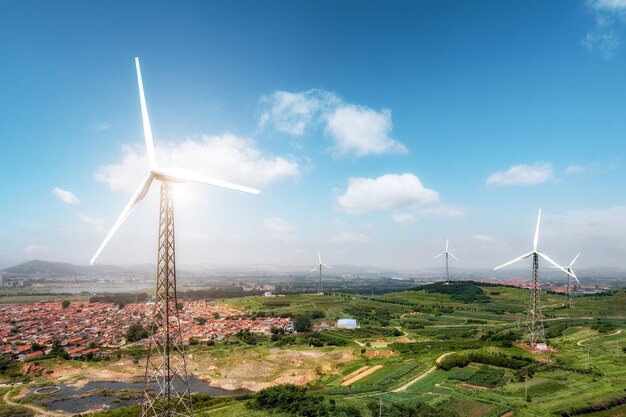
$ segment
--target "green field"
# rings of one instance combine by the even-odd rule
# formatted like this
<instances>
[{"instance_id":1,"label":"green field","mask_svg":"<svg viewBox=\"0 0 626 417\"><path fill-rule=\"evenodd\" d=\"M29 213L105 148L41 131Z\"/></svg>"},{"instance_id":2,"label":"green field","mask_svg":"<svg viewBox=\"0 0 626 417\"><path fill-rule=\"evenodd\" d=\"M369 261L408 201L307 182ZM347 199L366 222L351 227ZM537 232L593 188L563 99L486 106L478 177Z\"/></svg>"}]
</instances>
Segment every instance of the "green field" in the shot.
<instances>
[{"instance_id":1,"label":"green field","mask_svg":"<svg viewBox=\"0 0 626 417\"><path fill-rule=\"evenodd\" d=\"M276 315L323 315L322 320L332 321L341 318L356 318L361 327L353 330L330 329L322 332L270 338L257 335L252 341L227 340L211 347L195 346L190 350L196 364L203 357L224 369L254 357L260 367L275 364L260 381L278 380L294 363L280 365L281 354L292 355L316 351L323 354L326 362L316 364L318 377L306 383L311 395L322 395L325 402L353 408L363 417L373 417L371 403L379 401L381 393L389 413L393 413L393 404L409 409L418 403L440 416L485 417L501 416L509 411L520 417L557 416L566 411L611 401L626 394L626 298L625 289L604 296L576 297L573 309L562 308L565 296L550 294L541 294L548 343L555 351L536 355L522 348L527 290L498 286L477 286L464 303L457 295L412 290L372 297L334 294L291 295L277 298L247 297L218 301L246 309L251 314ZM246 404L254 399L230 399L222 403L197 408L196 415L222 417L241 416L295 416L299 414L247 408ZM457 352L442 360L475 353L476 361L449 368L431 370L437 358L449 352ZM342 386L346 376L366 366L378 366L382 368L346 386ZM593 417L615 417L624 415L624 405L610 410L586 415ZM121 417L135 413L137 409L123 409L95 414L99 417ZM335 360L341 352L352 352L349 360ZM526 374L529 399L525 401ZM321 347L310 347L314 338ZM328 417L346 415L329 412Z\"/></svg>"}]
</instances>

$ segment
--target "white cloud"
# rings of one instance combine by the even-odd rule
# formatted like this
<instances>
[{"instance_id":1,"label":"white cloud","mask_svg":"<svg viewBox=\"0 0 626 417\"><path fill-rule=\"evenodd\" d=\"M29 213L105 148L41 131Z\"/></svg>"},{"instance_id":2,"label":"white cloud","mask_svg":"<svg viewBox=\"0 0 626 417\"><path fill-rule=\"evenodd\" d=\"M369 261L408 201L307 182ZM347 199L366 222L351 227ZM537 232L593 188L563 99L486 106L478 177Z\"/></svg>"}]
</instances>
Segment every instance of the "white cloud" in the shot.
<instances>
[{"instance_id":1,"label":"white cloud","mask_svg":"<svg viewBox=\"0 0 626 417\"><path fill-rule=\"evenodd\" d=\"M497 239L491 236L480 234L476 234L472 236L473 239L484 243L496 243L497 241Z\"/></svg>"},{"instance_id":2,"label":"white cloud","mask_svg":"<svg viewBox=\"0 0 626 417\"><path fill-rule=\"evenodd\" d=\"M104 227L105 223L103 219L95 217L91 217L83 213L78 212L80 213L77 213L78 218L84 223L94 228L94 229L99 231L104 229Z\"/></svg>"},{"instance_id":3,"label":"white cloud","mask_svg":"<svg viewBox=\"0 0 626 417\"><path fill-rule=\"evenodd\" d=\"M277 91L270 95L262 97L261 102L263 109L260 113L259 126L263 127L267 125L272 125L275 130L295 136L300 136L304 134L307 128L318 119L320 112L341 101L335 94L317 89L312 89L301 93L294 93L283 91Z\"/></svg>"},{"instance_id":4,"label":"white cloud","mask_svg":"<svg viewBox=\"0 0 626 417\"><path fill-rule=\"evenodd\" d=\"M586 36L582 39L581 44L589 50L598 49L606 59L611 58L619 47L621 42L620 37L615 29L615 26L623 23L626 19L626 1L622 0L587 0L586 5L594 14L595 20L595 27L587 32Z\"/></svg>"},{"instance_id":5,"label":"white cloud","mask_svg":"<svg viewBox=\"0 0 626 417\"><path fill-rule=\"evenodd\" d=\"M328 116L326 129L330 136L334 139L336 152L342 155L351 154L358 156L389 153L407 153L408 151L406 147L389 136L392 130L391 111L386 109L380 112L361 106L349 105L337 108Z\"/></svg>"},{"instance_id":6,"label":"white cloud","mask_svg":"<svg viewBox=\"0 0 626 417\"><path fill-rule=\"evenodd\" d=\"M391 111L387 109L379 111L363 106L347 103L333 93L318 89L313 89L299 93L278 91L261 99L261 108L259 120L259 127L271 126L277 131L289 134L293 136L303 136L311 127L319 125L324 127L324 131L334 142L332 149L338 155L354 155L358 157L368 155L388 153L408 153L407 147L390 137L392 128Z\"/></svg>"},{"instance_id":7,"label":"white cloud","mask_svg":"<svg viewBox=\"0 0 626 417\"><path fill-rule=\"evenodd\" d=\"M620 11L626 11L626 0L588 0L586 3L588 6L599 10Z\"/></svg>"},{"instance_id":8,"label":"white cloud","mask_svg":"<svg viewBox=\"0 0 626 417\"><path fill-rule=\"evenodd\" d=\"M104 122L97 122L95 123L94 123L89 126L90 130L92 130L98 132L104 131L109 129L113 126L109 124Z\"/></svg>"},{"instance_id":9,"label":"white cloud","mask_svg":"<svg viewBox=\"0 0 626 417\"><path fill-rule=\"evenodd\" d=\"M553 179L553 170L550 164L542 163L536 163L532 165L517 165L511 166L506 172L497 172L489 176L486 181L488 185L536 185L544 183L549 180Z\"/></svg>"},{"instance_id":10,"label":"white cloud","mask_svg":"<svg viewBox=\"0 0 626 417\"><path fill-rule=\"evenodd\" d=\"M590 167L578 165L571 165L567 167L566 166L565 173L568 174L583 174L589 172L590 168Z\"/></svg>"},{"instance_id":11,"label":"white cloud","mask_svg":"<svg viewBox=\"0 0 626 417\"><path fill-rule=\"evenodd\" d=\"M269 234L272 239L286 240L290 239L294 237L295 230L294 226L290 224L283 219L278 217L263 219L263 226Z\"/></svg>"},{"instance_id":12,"label":"white cloud","mask_svg":"<svg viewBox=\"0 0 626 417\"><path fill-rule=\"evenodd\" d=\"M401 224L413 222L416 219L414 215L406 213L394 213L392 216L393 221L394 221Z\"/></svg>"},{"instance_id":13,"label":"white cloud","mask_svg":"<svg viewBox=\"0 0 626 417\"><path fill-rule=\"evenodd\" d=\"M603 173L612 171L619 168L619 164L618 160L614 160L608 163L593 162L586 165L570 165L566 167L565 172L567 174L576 174L599 173Z\"/></svg>"},{"instance_id":14,"label":"white cloud","mask_svg":"<svg viewBox=\"0 0 626 417\"><path fill-rule=\"evenodd\" d=\"M424 187L418 177L409 173L400 175L394 174L387 174L374 179L368 178L350 178L346 193L337 197L337 203L340 210L350 214L359 214L374 211L392 211L423 208L439 204L439 196L437 192Z\"/></svg>"},{"instance_id":15,"label":"white cloud","mask_svg":"<svg viewBox=\"0 0 626 417\"><path fill-rule=\"evenodd\" d=\"M465 216L467 212L467 210L463 208L444 204L433 206L420 209L420 214L427 216L442 217L451 217L453 218Z\"/></svg>"},{"instance_id":16,"label":"white cloud","mask_svg":"<svg viewBox=\"0 0 626 417\"><path fill-rule=\"evenodd\" d=\"M64 202L68 204L76 205L81 204L79 200L72 192L55 187L51 192L59 199Z\"/></svg>"},{"instance_id":17,"label":"white cloud","mask_svg":"<svg viewBox=\"0 0 626 417\"><path fill-rule=\"evenodd\" d=\"M162 166L180 166L210 176L251 186L261 186L287 179L293 179L299 177L299 165L295 160L266 154L257 148L254 140L249 138L241 138L227 132L220 136L203 135L199 140L188 139L178 144L167 144L156 148L158 162ZM100 168L96 174L96 180L107 184L112 190L133 193L148 169L147 156L143 144L132 147L127 145L122 148L121 162Z\"/></svg>"},{"instance_id":18,"label":"white cloud","mask_svg":"<svg viewBox=\"0 0 626 417\"><path fill-rule=\"evenodd\" d=\"M25 247L24 252L29 255L34 255L44 253L49 251L49 249L47 246L38 244L32 244Z\"/></svg>"},{"instance_id":19,"label":"white cloud","mask_svg":"<svg viewBox=\"0 0 626 417\"><path fill-rule=\"evenodd\" d=\"M371 239L367 235L363 234L355 234L347 232L343 232L331 237L328 240L332 242L339 243L362 243L369 242Z\"/></svg>"}]
</instances>

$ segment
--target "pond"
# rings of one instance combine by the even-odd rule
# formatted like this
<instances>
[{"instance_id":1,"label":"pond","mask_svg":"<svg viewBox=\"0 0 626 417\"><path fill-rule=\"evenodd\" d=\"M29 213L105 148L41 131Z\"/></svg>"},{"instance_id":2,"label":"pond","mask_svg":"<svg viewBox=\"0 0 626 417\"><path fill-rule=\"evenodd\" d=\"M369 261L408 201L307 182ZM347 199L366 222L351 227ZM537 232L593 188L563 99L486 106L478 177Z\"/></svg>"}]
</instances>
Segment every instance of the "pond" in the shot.
<instances>
[{"instance_id":1,"label":"pond","mask_svg":"<svg viewBox=\"0 0 626 417\"><path fill-rule=\"evenodd\" d=\"M137 404L140 402L144 382L96 381L91 381L82 386L77 386L65 384L58 384L59 390L46 396L49 410L73 413L81 413L89 410L106 406L111 409ZM207 394L213 396L227 396L245 394L249 391L241 390L232 391L214 387L194 376L190 376L189 380L191 392ZM33 396L36 387L29 392Z\"/></svg>"}]
</instances>

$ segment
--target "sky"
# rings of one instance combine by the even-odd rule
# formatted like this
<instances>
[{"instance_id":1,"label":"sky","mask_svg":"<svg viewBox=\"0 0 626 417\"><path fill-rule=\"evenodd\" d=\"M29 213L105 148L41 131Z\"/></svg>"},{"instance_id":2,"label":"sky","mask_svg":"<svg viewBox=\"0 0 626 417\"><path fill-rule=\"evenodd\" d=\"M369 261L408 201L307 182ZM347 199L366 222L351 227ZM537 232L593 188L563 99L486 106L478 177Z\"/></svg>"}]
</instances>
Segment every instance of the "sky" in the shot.
<instances>
[{"instance_id":1,"label":"sky","mask_svg":"<svg viewBox=\"0 0 626 417\"><path fill-rule=\"evenodd\" d=\"M626 0L522 1L271 1L95 2L0 1L0 220L0 266L36 259L87 264L148 170L134 61L139 56L159 164L177 166L263 190L257 196L196 184L175 185L177 267L219 265L316 265L318 248L325 263L417 270L438 266L447 237L458 268L491 268L530 250L538 209L543 210L539 248L564 265L580 251L579 267L626 267L626 200L625 196L626 106ZM128 265L156 262L159 184L154 182L150 192L103 251L98 263Z\"/></svg>"}]
</instances>

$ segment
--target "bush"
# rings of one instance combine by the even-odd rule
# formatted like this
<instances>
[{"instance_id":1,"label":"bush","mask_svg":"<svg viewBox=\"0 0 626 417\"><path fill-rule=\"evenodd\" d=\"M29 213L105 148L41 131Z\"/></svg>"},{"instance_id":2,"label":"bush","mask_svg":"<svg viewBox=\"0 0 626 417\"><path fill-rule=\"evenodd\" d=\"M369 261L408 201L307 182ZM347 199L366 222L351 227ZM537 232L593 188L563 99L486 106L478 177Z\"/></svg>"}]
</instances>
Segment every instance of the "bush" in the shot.
<instances>
[{"instance_id":1,"label":"bush","mask_svg":"<svg viewBox=\"0 0 626 417\"><path fill-rule=\"evenodd\" d=\"M335 401L327 403L325 398L321 396L309 394L305 387L300 387L290 384L284 384L264 389L255 394L252 399L247 405L250 409L265 410L270 410L273 412L283 412L288 413L294 416L311 417L362 417L361 412L356 408L352 406L337 406Z\"/></svg>"},{"instance_id":2,"label":"bush","mask_svg":"<svg viewBox=\"0 0 626 417\"><path fill-rule=\"evenodd\" d=\"M126 340L131 343L147 338L149 335L149 331L143 327L140 323L134 323L136 324L131 324L126 334Z\"/></svg>"}]
</instances>

